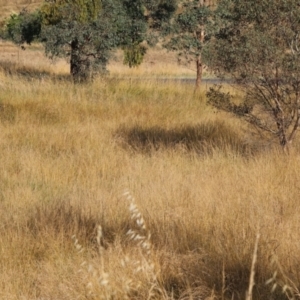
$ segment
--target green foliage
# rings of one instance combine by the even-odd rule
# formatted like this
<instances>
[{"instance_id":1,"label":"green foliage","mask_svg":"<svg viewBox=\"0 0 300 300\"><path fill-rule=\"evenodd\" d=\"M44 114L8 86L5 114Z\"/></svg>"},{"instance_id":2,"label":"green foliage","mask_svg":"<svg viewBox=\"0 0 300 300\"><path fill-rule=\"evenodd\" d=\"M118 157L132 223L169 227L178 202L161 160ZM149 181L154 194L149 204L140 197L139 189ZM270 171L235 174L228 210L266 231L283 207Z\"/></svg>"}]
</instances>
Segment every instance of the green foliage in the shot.
<instances>
[{"instance_id":1,"label":"green foliage","mask_svg":"<svg viewBox=\"0 0 300 300\"><path fill-rule=\"evenodd\" d=\"M141 44L146 41L149 45L156 44L162 31L176 9L176 0L120 0L126 16L123 21L122 24L126 30L124 30L121 45L124 51L124 64L130 65L128 67L134 67L141 64L148 48Z\"/></svg>"},{"instance_id":2,"label":"green foliage","mask_svg":"<svg viewBox=\"0 0 300 300\"><path fill-rule=\"evenodd\" d=\"M145 0L145 6L147 10L147 16L150 28L155 30L158 31L162 31L164 28L168 23L173 16L176 11L178 2L177 0Z\"/></svg>"},{"instance_id":3,"label":"green foliage","mask_svg":"<svg viewBox=\"0 0 300 300\"><path fill-rule=\"evenodd\" d=\"M211 1L188 0L184 0L179 3L177 12L169 23L169 26L165 27L164 33L166 37L164 47L172 51L176 51L178 54L178 59L179 63L188 63L195 62L197 71L196 88L200 86L203 69L202 50L210 39L211 33L211 20L212 12Z\"/></svg>"},{"instance_id":4,"label":"green foliage","mask_svg":"<svg viewBox=\"0 0 300 300\"><path fill-rule=\"evenodd\" d=\"M38 12L29 13L28 11L24 10L19 14L12 14L6 23L5 27L6 27L4 32L3 37L12 41L17 44L22 44L26 43L29 44L39 37L41 30L41 25L42 19L40 13Z\"/></svg>"},{"instance_id":5,"label":"green foliage","mask_svg":"<svg viewBox=\"0 0 300 300\"><path fill-rule=\"evenodd\" d=\"M204 45L209 39L210 36L207 30L208 25L210 21L211 11L210 7L203 4L199 4L199 0L187 1L182 2L179 9L179 13L175 15L166 33L170 33L171 37L170 39L165 45L166 48L172 51L177 51L179 55L179 60L184 60L188 62L195 61L200 54L201 56L202 49Z\"/></svg>"},{"instance_id":6,"label":"green foliage","mask_svg":"<svg viewBox=\"0 0 300 300\"><path fill-rule=\"evenodd\" d=\"M43 20L44 24L49 25L53 25L59 23L62 19L70 21L76 21L80 23L88 23L93 20L96 20L101 9L101 0L46 0L44 4L41 9L41 12L43 16ZM68 14L71 10L73 14Z\"/></svg>"},{"instance_id":7,"label":"green foliage","mask_svg":"<svg viewBox=\"0 0 300 300\"><path fill-rule=\"evenodd\" d=\"M146 39L147 26L148 27L145 16L145 11L146 9L144 5L143 0L121 0L123 9L125 13L125 17L122 24L126 30L124 30L121 45L124 51L124 58L123 62L130 67L134 67L141 64L146 53L146 47L140 44Z\"/></svg>"},{"instance_id":8,"label":"green foliage","mask_svg":"<svg viewBox=\"0 0 300 300\"><path fill-rule=\"evenodd\" d=\"M145 55L147 50L145 46L138 44L134 44L124 48L124 64L127 64L130 68L138 66L143 62L144 55Z\"/></svg>"},{"instance_id":9,"label":"green foliage","mask_svg":"<svg viewBox=\"0 0 300 300\"><path fill-rule=\"evenodd\" d=\"M294 138L299 125L300 115L300 105L299 101L300 89L300 7L297 0L252 0L248 1L228 0L221 0L218 8L215 12L214 26L218 29L214 39L204 54L211 67L221 76L229 76L244 89L244 96L238 108L226 95L215 89L208 93L209 102L218 108L230 112L241 117L261 130L266 131L272 135L279 138L280 144L284 147Z\"/></svg>"},{"instance_id":10,"label":"green foliage","mask_svg":"<svg viewBox=\"0 0 300 300\"><path fill-rule=\"evenodd\" d=\"M108 0L102 2L98 1L97 9L101 6L96 19L94 19L94 11L86 15L88 5L88 1L84 1L84 5L80 7L81 1L74 2L64 1L47 3L47 11L55 12L47 15L42 7L45 23L42 34L42 39L45 45L46 53L51 57L57 56L70 57L70 70L75 82L81 82L89 80L96 72L105 72L107 63L109 59L111 51L119 45L121 37L123 15L120 4L114 1ZM96 3L90 0L89 3ZM51 8L50 4L54 5Z\"/></svg>"}]
</instances>

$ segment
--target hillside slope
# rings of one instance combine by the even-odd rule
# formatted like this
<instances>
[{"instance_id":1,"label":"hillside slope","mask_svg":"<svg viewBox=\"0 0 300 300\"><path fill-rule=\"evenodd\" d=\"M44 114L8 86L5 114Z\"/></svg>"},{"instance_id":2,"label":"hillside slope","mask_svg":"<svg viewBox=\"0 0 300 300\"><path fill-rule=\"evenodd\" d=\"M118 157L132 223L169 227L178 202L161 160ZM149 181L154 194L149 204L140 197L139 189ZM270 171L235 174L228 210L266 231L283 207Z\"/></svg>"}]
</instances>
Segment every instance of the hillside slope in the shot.
<instances>
[{"instance_id":1,"label":"hillside slope","mask_svg":"<svg viewBox=\"0 0 300 300\"><path fill-rule=\"evenodd\" d=\"M29 10L32 10L38 7L44 1L42 0L0 0L0 20L2 20L8 17L11 13L16 12L18 12L25 8Z\"/></svg>"}]
</instances>

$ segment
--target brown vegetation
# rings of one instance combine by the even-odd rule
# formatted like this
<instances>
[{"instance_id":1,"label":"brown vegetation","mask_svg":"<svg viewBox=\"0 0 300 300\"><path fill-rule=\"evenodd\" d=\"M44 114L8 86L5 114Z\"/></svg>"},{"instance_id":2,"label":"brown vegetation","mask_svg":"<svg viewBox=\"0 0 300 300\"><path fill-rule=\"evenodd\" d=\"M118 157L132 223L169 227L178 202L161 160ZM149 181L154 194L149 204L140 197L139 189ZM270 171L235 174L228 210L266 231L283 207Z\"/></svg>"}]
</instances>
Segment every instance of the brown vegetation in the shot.
<instances>
[{"instance_id":1,"label":"brown vegetation","mask_svg":"<svg viewBox=\"0 0 300 300\"><path fill-rule=\"evenodd\" d=\"M258 142L239 121L221 113L216 114L205 102L204 90L194 93L192 85L168 82L163 83L149 77L149 64L136 70L125 70L126 78L120 78L124 67L114 62L111 66L111 75L86 85L75 86L68 80L66 63L61 61L53 65L35 48L20 52L20 61L8 56L16 51L11 49L0 63L0 298L13 300L108 299L245 299L248 288L256 236L260 233L254 275L253 299L298 299L300 282L299 235L299 154L296 152L284 157L276 148ZM170 64L164 68L165 74L181 76L186 70ZM135 75L148 77L139 81L132 79ZM166 62L156 60L158 68Z\"/></svg>"}]
</instances>

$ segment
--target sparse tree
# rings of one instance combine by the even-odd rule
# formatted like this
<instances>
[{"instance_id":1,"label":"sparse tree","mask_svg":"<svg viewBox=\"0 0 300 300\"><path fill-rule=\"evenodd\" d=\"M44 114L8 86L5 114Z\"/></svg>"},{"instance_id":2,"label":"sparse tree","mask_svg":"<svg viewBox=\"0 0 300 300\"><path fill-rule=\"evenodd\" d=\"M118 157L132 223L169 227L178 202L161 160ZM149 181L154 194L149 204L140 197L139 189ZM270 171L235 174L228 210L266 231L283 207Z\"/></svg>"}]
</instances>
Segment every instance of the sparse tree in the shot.
<instances>
[{"instance_id":1,"label":"sparse tree","mask_svg":"<svg viewBox=\"0 0 300 300\"><path fill-rule=\"evenodd\" d=\"M41 38L45 46L46 54L51 57L59 56L66 57L70 57L70 72L75 82L83 82L89 80L97 72L105 72L107 63L109 59L111 51L119 45L123 28L122 24L126 16L119 1L106 0L102 1L98 0L47 0L40 10L43 18L43 25L41 34Z\"/></svg>"},{"instance_id":2,"label":"sparse tree","mask_svg":"<svg viewBox=\"0 0 300 300\"><path fill-rule=\"evenodd\" d=\"M247 1L231 0L220 0L219 5L215 13L215 25L218 31L205 54L206 59L219 76L227 76L244 91L244 96L236 102L230 93L223 92L220 87L212 88L207 94L209 103L219 109L229 112L253 125L261 131L277 138L281 146L286 149L295 137L299 127L300 113L300 8L299 0L251 0Z\"/></svg>"},{"instance_id":3,"label":"sparse tree","mask_svg":"<svg viewBox=\"0 0 300 300\"><path fill-rule=\"evenodd\" d=\"M196 70L196 88L199 88L201 84L203 71L203 65L202 53L203 49L209 40L211 34L209 29L211 21L212 11L214 4L214 0L185 0L179 2L177 12L171 20L169 26L166 31L167 37L167 42L163 45L169 50L178 52L178 58L179 62L188 63L195 62Z\"/></svg>"}]
</instances>

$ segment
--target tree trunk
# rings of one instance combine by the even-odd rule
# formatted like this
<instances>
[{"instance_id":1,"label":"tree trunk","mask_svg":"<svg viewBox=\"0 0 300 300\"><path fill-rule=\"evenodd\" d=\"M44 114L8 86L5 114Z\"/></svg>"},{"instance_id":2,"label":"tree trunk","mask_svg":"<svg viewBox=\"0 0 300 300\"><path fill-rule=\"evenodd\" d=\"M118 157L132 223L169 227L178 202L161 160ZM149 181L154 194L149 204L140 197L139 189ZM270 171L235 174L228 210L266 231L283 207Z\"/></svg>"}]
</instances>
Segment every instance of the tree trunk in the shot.
<instances>
[{"instance_id":1,"label":"tree trunk","mask_svg":"<svg viewBox=\"0 0 300 300\"><path fill-rule=\"evenodd\" d=\"M196 84L195 89L198 90L200 88L202 80L203 66L201 56L197 58L196 63L197 75L196 80Z\"/></svg>"},{"instance_id":2,"label":"tree trunk","mask_svg":"<svg viewBox=\"0 0 300 300\"><path fill-rule=\"evenodd\" d=\"M202 56L201 51L197 58L196 62L197 76L196 81L196 85L195 89L197 90L199 89L201 84L202 78L203 69ZM201 25L201 29L198 37L200 42L203 46L204 43L205 35L205 29L204 25ZM199 2L200 6L208 5L206 3L206 0L200 0Z\"/></svg>"},{"instance_id":3,"label":"tree trunk","mask_svg":"<svg viewBox=\"0 0 300 300\"><path fill-rule=\"evenodd\" d=\"M78 41L76 40L75 40L71 42L70 72L72 76L74 83L81 83L86 82L90 80L92 76L92 70L91 72L92 65L91 58L90 58L84 53L84 46L80 46Z\"/></svg>"},{"instance_id":4,"label":"tree trunk","mask_svg":"<svg viewBox=\"0 0 300 300\"><path fill-rule=\"evenodd\" d=\"M70 67L70 72L74 82L79 82L80 80L80 69L79 50L79 44L77 40L75 40L71 42Z\"/></svg>"}]
</instances>

